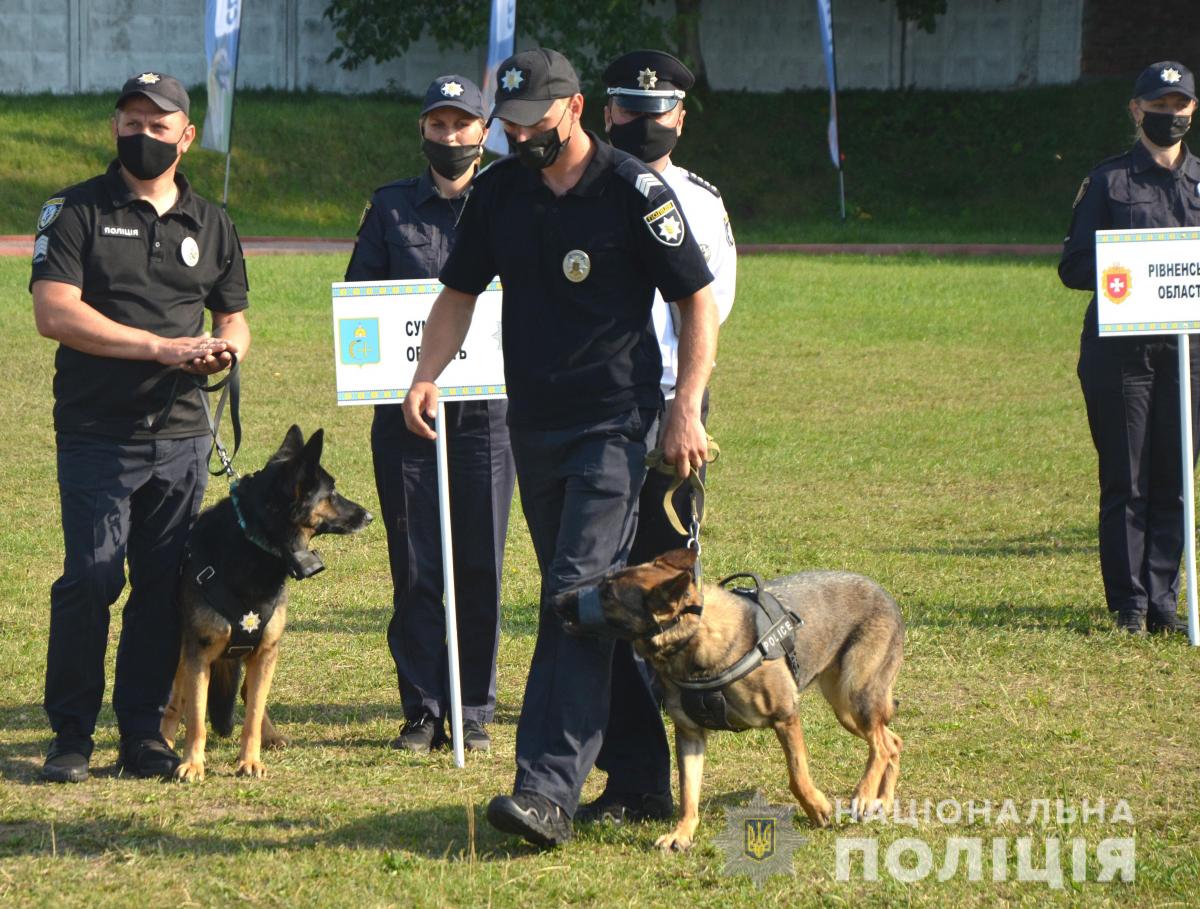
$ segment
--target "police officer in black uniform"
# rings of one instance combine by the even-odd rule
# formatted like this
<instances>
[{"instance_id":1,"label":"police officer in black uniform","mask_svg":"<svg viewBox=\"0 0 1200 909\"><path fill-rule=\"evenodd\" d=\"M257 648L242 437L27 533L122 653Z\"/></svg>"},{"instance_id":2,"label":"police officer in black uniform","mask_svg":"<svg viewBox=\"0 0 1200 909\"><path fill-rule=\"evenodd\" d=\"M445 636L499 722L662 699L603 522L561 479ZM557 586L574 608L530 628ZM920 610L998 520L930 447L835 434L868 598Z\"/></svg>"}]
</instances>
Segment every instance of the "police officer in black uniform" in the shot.
<instances>
[{"instance_id":1,"label":"police officer in black uniform","mask_svg":"<svg viewBox=\"0 0 1200 909\"><path fill-rule=\"evenodd\" d=\"M1192 73L1178 61L1163 61L1147 67L1137 78L1129 108L1139 136L1131 151L1100 163L1084 181L1076 198L1070 232L1065 241L1058 272L1065 286L1093 292L1084 320L1078 371L1099 463L1100 496L1099 519L1100 561L1108 608L1116 614L1118 626L1131 633L1186 631L1186 625L1177 616L1180 560L1183 546L1183 511L1180 451L1178 347L1174 337L1100 337L1098 333L1094 242L1096 229L1200 226L1200 162L1182 142L1198 102ZM1200 406L1200 345L1191 344L1193 426Z\"/></svg>"},{"instance_id":2,"label":"police officer in black uniform","mask_svg":"<svg viewBox=\"0 0 1200 909\"><path fill-rule=\"evenodd\" d=\"M410 429L432 438L424 419L436 412L436 378L457 350L470 322L475 298L498 272L503 285L503 339L510 428L523 506L543 578L539 629L517 732L517 773L513 795L493 798L487 814L492 825L545 847L569 839L580 790L598 752L608 713L611 675L636 671L630 663L616 663L611 641L567 636L551 604L555 593L596 579L625 560L632 540L648 442L653 439L660 403L661 360L649 318L655 285L679 307L683 324L679 386L664 440L665 453L683 474L702 465L707 449L699 405L715 354L717 313L708 286L712 279L672 190L642 163L580 128L583 100L572 65L555 51L538 48L512 56L497 68L497 101L492 116L501 120L515 153L480 173L460 221L458 241L440 275L445 287L429 315L420 364L403 407ZM623 790L660 791L669 786L669 760L663 736L622 766L609 766Z\"/></svg>"},{"instance_id":3,"label":"police officer in black uniform","mask_svg":"<svg viewBox=\"0 0 1200 909\"><path fill-rule=\"evenodd\" d=\"M196 195L176 167L195 137L186 90L172 77L148 70L125 82L112 122L118 156L105 173L53 195L40 212L30 285L38 331L57 342L54 418L65 555L63 573L52 588L44 707L55 735L41 774L46 781L77 782L87 779L96 718L102 699L110 606L123 590L127 561L131 591L123 611L113 699L121 737L119 767L135 776L171 776L180 760L160 736L159 727L179 657L179 628L174 597L182 548L205 491L210 436L199 391L185 373L200 377L225 370L249 348L247 284L240 242L224 211ZM211 337L204 330L204 310L212 315Z\"/></svg>"},{"instance_id":4,"label":"police officer in black uniform","mask_svg":"<svg viewBox=\"0 0 1200 909\"><path fill-rule=\"evenodd\" d=\"M376 406L371 435L377 489L385 522L393 583L393 614L387 638L395 664L406 723L392 746L421 754L446 743L444 723L450 706L443 595L444 589L434 443L409 431L398 405ZM506 401L447 402L448 453L463 710L463 741L468 750L488 750L491 741L484 727L494 715L501 567L515 478L506 422ZM380 186L366 207L346 275L347 282L437 277L454 242L457 223L481 158L486 133L482 95L474 82L459 75L444 75L432 80L417 124L429 167L419 176Z\"/></svg>"}]
</instances>

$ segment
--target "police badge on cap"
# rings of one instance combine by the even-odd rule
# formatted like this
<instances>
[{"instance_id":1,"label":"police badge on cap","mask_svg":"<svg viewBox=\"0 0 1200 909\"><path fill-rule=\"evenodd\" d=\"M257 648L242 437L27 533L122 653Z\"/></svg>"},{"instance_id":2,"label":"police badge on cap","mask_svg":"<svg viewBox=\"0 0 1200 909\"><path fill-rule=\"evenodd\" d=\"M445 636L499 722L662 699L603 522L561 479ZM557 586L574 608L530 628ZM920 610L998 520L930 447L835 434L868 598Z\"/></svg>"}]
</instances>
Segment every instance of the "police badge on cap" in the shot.
<instances>
[{"instance_id":1,"label":"police badge on cap","mask_svg":"<svg viewBox=\"0 0 1200 909\"><path fill-rule=\"evenodd\" d=\"M633 111L658 114L673 109L695 83L695 77L683 63L668 53L655 50L636 50L623 55L610 63L601 76L607 87L607 94L621 106Z\"/></svg>"},{"instance_id":2,"label":"police badge on cap","mask_svg":"<svg viewBox=\"0 0 1200 909\"><path fill-rule=\"evenodd\" d=\"M1139 75L1135 83L1133 98L1145 100L1153 100L1171 93L1179 93L1192 100L1197 100L1194 76L1188 68L1178 61L1160 61L1145 68Z\"/></svg>"}]
</instances>

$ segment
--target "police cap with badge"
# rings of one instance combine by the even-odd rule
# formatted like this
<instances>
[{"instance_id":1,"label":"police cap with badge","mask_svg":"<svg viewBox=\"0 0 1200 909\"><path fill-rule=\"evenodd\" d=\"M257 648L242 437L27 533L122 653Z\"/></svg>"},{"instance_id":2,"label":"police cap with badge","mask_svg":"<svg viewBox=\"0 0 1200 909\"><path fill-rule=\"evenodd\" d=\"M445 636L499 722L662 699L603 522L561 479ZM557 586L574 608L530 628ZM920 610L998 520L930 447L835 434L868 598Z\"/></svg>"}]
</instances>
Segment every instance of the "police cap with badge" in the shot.
<instances>
[{"instance_id":1,"label":"police cap with badge","mask_svg":"<svg viewBox=\"0 0 1200 909\"><path fill-rule=\"evenodd\" d=\"M571 97L580 92L580 84L573 66L562 54L550 48L536 48L515 54L504 61L497 68L496 102L488 121L498 118L520 126L533 126L545 117L555 100Z\"/></svg>"},{"instance_id":2,"label":"police cap with badge","mask_svg":"<svg viewBox=\"0 0 1200 909\"><path fill-rule=\"evenodd\" d=\"M1194 101L1197 100L1194 76L1188 68L1177 61L1161 61L1146 67L1138 76L1134 87L1133 98L1141 100L1154 100L1171 93L1179 93Z\"/></svg>"},{"instance_id":3,"label":"police cap with badge","mask_svg":"<svg viewBox=\"0 0 1200 909\"><path fill-rule=\"evenodd\" d=\"M190 99L186 90L180 82L171 76L154 72L143 72L126 80L115 106L119 109L133 96L144 96L162 110L168 112L182 111L187 116L190 112Z\"/></svg>"},{"instance_id":4,"label":"police cap with badge","mask_svg":"<svg viewBox=\"0 0 1200 909\"><path fill-rule=\"evenodd\" d=\"M694 75L680 60L665 52L654 50L636 50L625 54L610 63L602 75L609 97L626 110L644 113L659 114L673 109L696 82Z\"/></svg>"},{"instance_id":5,"label":"police cap with badge","mask_svg":"<svg viewBox=\"0 0 1200 909\"><path fill-rule=\"evenodd\" d=\"M475 83L469 79L457 74L438 76L430 84L425 94L420 116L424 116L433 110L448 107L460 110L480 119L485 119L482 93Z\"/></svg>"}]
</instances>

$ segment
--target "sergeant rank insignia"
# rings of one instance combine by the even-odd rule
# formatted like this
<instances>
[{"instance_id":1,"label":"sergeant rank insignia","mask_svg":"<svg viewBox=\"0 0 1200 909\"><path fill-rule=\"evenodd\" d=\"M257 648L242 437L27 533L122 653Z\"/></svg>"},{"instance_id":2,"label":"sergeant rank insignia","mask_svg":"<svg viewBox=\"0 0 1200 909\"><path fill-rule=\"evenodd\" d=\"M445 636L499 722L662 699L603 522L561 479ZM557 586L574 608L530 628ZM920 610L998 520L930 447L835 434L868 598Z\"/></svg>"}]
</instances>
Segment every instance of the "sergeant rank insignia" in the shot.
<instances>
[{"instance_id":1,"label":"sergeant rank insignia","mask_svg":"<svg viewBox=\"0 0 1200 909\"><path fill-rule=\"evenodd\" d=\"M588 277L591 267L590 258L586 252L576 249L567 253L562 264L564 274L567 279L574 283L580 283Z\"/></svg>"},{"instance_id":2,"label":"sergeant rank insignia","mask_svg":"<svg viewBox=\"0 0 1200 909\"><path fill-rule=\"evenodd\" d=\"M659 242L671 247L677 247L681 245L685 236L685 225L673 200L670 200L644 216L644 220L653 235Z\"/></svg>"}]
</instances>

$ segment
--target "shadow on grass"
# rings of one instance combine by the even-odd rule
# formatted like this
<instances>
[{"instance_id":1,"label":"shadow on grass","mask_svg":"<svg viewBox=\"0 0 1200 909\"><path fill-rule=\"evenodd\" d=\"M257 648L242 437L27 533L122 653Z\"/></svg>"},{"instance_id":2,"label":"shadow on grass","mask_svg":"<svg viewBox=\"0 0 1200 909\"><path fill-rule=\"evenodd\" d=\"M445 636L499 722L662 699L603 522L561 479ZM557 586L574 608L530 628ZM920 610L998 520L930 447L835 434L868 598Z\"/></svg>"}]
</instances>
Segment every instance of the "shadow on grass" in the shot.
<instances>
[{"instance_id":1,"label":"shadow on grass","mask_svg":"<svg viewBox=\"0 0 1200 909\"><path fill-rule=\"evenodd\" d=\"M324 815L290 817L285 825L276 817L223 820L199 830L177 831L137 815L57 821L22 819L0 824L0 858L59 855L87 858L143 852L170 855L228 855L307 850L314 848L352 849L381 852L381 872L397 873L416 859L465 859L470 849L466 805L445 805L413 810L385 810L327 830L328 818ZM481 861L502 861L541 854L534 847L492 829L485 820L485 805L474 805L475 853Z\"/></svg>"},{"instance_id":2,"label":"shadow on grass","mask_svg":"<svg viewBox=\"0 0 1200 909\"><path fill-rule=\"evenodd\" d=\"M1069 631L1085 636L1109 633L1114 626L1107 610L1091 607L1039 606L1023 605L1007 602L965 606L960 603L927 603L918 608L905 609L905 623L908 628L927 628L945 630L968 626L981 629L1043 631Z\"/></svg>"},{"instance_id":3,"label":"shadow on grass","mask_svg":"<svg viewBox=\"0 0 1200 909\"><path fill-rule=\"evenodd\" d=\"M901 547L893 551L912 554L974 557L979 558L1010 558L1014 557L1035 558L1058 555L1062 556L1094 554L1098 551L1096 531L1094 526L1059 529L1053 532L1002 539L990 538L968 539L940 546L918 547Z\"/></svg>"}]
</instances>

